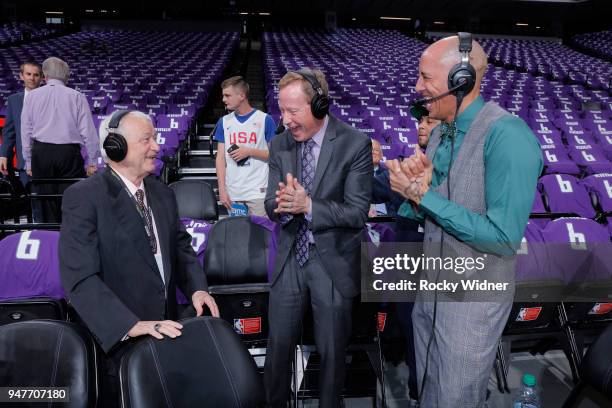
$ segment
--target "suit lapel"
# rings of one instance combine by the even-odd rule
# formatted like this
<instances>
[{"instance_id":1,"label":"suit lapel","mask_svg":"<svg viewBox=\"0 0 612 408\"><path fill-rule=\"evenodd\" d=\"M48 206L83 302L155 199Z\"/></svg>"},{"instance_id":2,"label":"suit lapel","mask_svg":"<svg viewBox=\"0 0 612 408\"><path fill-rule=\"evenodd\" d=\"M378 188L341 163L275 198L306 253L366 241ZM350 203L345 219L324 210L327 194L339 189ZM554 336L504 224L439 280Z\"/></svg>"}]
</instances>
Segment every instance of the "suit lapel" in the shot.
<instances>
[{"instance_id":1,"label":"suit lapel","mask_svg":"<svg viewBox=\"0 0 612 408\"><path fill-rule=\"evenodd\" d=\"M17 106L17 112L21 113L23 108L24 100L25 96L25 92L20 92L22 93L19 93L17 98L16 98L18 103ZM19 115L19 119L20 121L20 117Z\"/></svg>"},{"instance_id":2,"label":"suit lapel","mask_svg":"<svg viewBox=\"0 0 612 408\"><path fill-rule=\"evenodd\" d=\"M288 136L288 143L290 144L289 151L289 167L285 173L281 175L282 181L286 183L286 173L291 173L295 177L299 179L301 176L301 160L299 159L300 155L300 144L296 143L289 131Z\"/></svg>"},{"instance_id":3,"label":"suit lapel","mask_svg":"<svg viewBox=\"0 0 612 408\"><path fill-rule=\"evenodd\" d=\"M108 183L112 198L111 202L112 214L117 218L117 224L131 240L137 251L144 260L161 280L160 272L150 247L143 220L136 208L136 205L123 184L118 178L111 174L110 168L106 168L104 175Z\"/></svg>"},{"instance_id":4,"label":"suit lapel","mask_svg":"<svg viewBox=\"0 0 612 408\"><path fill-rule=\"evenodd\" d=\"M13 117L15 128L16 142L15 140L18 162L18 168L25 168L21 144L22 144L20 134L21 136L21 115L23 108L24 100L25 96L25 92L20 92L15 99L15 108L13 111Z\"/></svg>"},{"instance_id":5,"label":"suit lapel","mask_svg":"<svg viewBox=\"0 0 612 408\"><path fill-rule=\"evenodd\" d=\"M335 118L330 115L327 128L323 140L315 172L315 179L314 179L312 195L316 195L318 187L327 168L332 158L335 144L334 141L336 137L336 133Z\"/></svg>"},{"instance_id":6,"label":"suit lapel","mask_svg":"<svg viewBox=\"0 0 612 408\"><path fill-rule=\"evenodd\" d=\"M149 182L145 178L145 186L147 194L147 201L153 213L155 220L155 224L157 231L157 237L162 256L162 260L164 271L164 279L166 286L169 284L170 273L171 269L170 260L170 244L169 227L171 220L168 219L169 214L165 211L165 207L162 202L159 194L154 184Z\"/></svg>"}]
</instances>

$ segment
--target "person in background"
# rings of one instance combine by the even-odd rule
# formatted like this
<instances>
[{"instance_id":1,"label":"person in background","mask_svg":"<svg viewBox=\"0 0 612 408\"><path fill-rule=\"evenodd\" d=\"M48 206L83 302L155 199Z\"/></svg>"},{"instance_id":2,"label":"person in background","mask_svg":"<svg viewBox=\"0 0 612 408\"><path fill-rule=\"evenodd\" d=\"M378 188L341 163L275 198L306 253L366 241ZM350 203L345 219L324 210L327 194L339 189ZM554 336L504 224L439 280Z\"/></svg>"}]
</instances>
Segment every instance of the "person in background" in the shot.
<instances>
[{"instance_id":1,"label":"person in background","mask_svg":"<svg viewBox=\"0 0 612 408\"><path fill-rule=\"evenodd\" d=\"M218 120L213 138L218 142L216 161L216 167L219 189L219 198L222 204L230 211L234 202L247 206L249 215L266 216L264 204L268 179L268 144L275 135L276 126L271 116L252 107L249 101L249 85L242 77L237 76L226 79L221 85L223 96L223 101L230 113Z\"/></svg>"},{"instance_id":2,"label":"person in background","mask_svg":"<svg viewBox=\"0 0 612 408\"><path fill-rule=\"evenodd\" d=\"M67 87L70 71L67 63L57 57L50 57L44 61L42 67L47 85L31 91L25 99L21 119L21 140L26 172L35 179L80 178L94 174L99 155L98 138L87 99L82 93ZM61 217L59 206L55 200L44 200L42 204L42 217L44 222L59 222ZM36 187L37 193L62 194L67 186L55 184ZM86 172L80 146L86 146L89 161Z\"/></svg>"},{"instance_id":3,"label":"person in background","mask_svg":"<svg viewBox=\"0 0 612 408\"><path fill-rule=\"evenodd\" d=\"M2 131L3 142L0 146L0 173L8 176L8 164L12 157L12 151L15 149L17 160L17 170L19 173L19 179L24 188L25 188L30 179L26 172L22 150L21 131L21 117L24 101L31 91L39 87L43 78L41 65L36 62L28 61L20 64L20 69L19 78L24 82L24 90L11 95L7 99L7 109L5 121L5 125Z\"/></svg>"}]
</instances>

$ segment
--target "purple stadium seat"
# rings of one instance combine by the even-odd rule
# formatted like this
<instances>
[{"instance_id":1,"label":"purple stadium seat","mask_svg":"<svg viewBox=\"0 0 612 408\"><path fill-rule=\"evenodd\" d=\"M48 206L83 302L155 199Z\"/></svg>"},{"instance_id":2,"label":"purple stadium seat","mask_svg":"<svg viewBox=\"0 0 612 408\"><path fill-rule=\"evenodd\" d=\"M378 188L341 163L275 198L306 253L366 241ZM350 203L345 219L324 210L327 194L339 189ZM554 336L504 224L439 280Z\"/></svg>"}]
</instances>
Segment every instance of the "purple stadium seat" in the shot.
<instances>
[{"instance_id":1,"label":"purple stadium seat","mask_svg":"<svg viewBox=\"0 0 612 408\"><path fill-rule=\"evenodd\" d=\"M574 161L570 159L570 158L565 148L562 144L554 148L547 148L554 145L542 145L542 155L544 162L544 174L553 174L558 173L576 175L576 176L580 174L580 170Z\"/></svg>"},{"instance_id":2,"label":"purple stadium seat","mask_svg":"<svg viewBox=\"0 0 612 408\"><path fill-rule=\"evenodd\" d=\"M161 150L161 154L164 156L171 156L175 154L178 148L179 142L179 135L177 129L166 128L156 127L157 137L157 142L160 146Z\"/></svg>"},{"instance_id":3,"label":"purple stadium seat","mask_svg":"<svg viewBox=\"0 0 612 408\"><path fill-rule=\"evenodd\" d=\"M609 258L604 252L609 252L610 237L604 226L594 221L583 218L559 218L548 223L542 231L542 235L549 248L550 269L561 271L566 283L576 283L597 278L599 276L608 277L612 276L609 270L612 264L602 268L600 260Z\"/></svg>"},{"instance_id":4,"label":"purple stadium seat","mask_svg":"<svg viewBox=\"0 0 612 408\"><path fill-rule=\"evenodd\" d=\"M588 174L592 174L612 172L612 165L607 158L606 154L595 145L588 145L586 146L570 146L569 151L570 157L580 166L584 167Z\"/></svg>"},{"instance_id":5,"label":"purple stadium seat","mask_svg":"<svg viewBox=\"0 0 612 408\"><path fill-rule=\"evenodd\" d=\"M35 230L12 234L0 241L0 262L2 266L0 270L0 300L39 297L49 297L55 299L64 299L64 292L60 281L58 251L59 231L43 231Z\"/></svg>"},{"instance_id":6,"label":"purple stadium seat","mask_svg":"<svg viewBox=\"0 0 612 408\"><path fill-rule=\"evenodd\" d=\"M547 175L540 178L538 184L538 189L545 195L550 211L554 213L569 213L576 214L583 217L592 218L595 216L595 211L592 205L587 191L583 185L574 177L570 175L560 174Z\"/></svg>"},{"instance_id":7,"label":"purple stadium seat","mask_svg":"<svg viewBox=\"0 0 612 408\"><path fill-rule=\"evenodd\" d=\"M559 279L560 275L556 274L555 271L548 267L548 255L542 234L542 230L538 224L531 219L527 224L520 247L517 251L516 278L516 282L521 282L546 279Z\"/></svg>"},{"instance_id":8,"label":"purple stadium seat","mask_svg":"<svg viewBox=\"0 0 612 408\"><path fill-rule=\"evenodd\" d=\"M596 195L599 204L604 212L612 212L612 174L596 174L583 179L582 183L588 190Z\"/></svg>"}]
</instances>

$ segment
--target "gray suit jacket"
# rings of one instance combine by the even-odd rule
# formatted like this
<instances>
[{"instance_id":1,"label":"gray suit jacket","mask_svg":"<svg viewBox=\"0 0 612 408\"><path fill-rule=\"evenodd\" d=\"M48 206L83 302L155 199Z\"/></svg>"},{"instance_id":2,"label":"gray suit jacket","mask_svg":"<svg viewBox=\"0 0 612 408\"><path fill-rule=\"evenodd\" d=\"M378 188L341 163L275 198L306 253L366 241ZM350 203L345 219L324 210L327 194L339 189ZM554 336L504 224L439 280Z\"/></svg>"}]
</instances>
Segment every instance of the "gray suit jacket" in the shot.
<instances>
[{"instance_id":1,"label":"gray suit jacket","mask_svg":"<svg viewBox=\"0 0 612 408\"><path fill-rule=\"evenodd\" d=\"M312 196L312 222L311 226L316 246L325 270L338 290L346 297L353 297L359 293L360 283L360 246L363 227L366 221L370 202L373 168L370 138L330 115L327 129L323 141L316 169ZM300 144L295 142L289 129L274 138L270 144L269 177L265 204L267 213L272 220L279 222L279 216L273 212L276 207L275 195L280 181L284 181L287 173L300 177L301 173ZM272 280L273 286L282 271L295 240L300 221L304 215L295 217L281 228L278 250Z\"/></svg>"},{"instance_id":2,"label":"gray suit jacket","mask_svg":"<svg viewBox=\"0 0 612 408\"><path fill-rule=\"evenodd\" d=\"M24 169L24 161L21 148L21 114L23 106L24 96L24 91L10 95L7 99L7 108L5 125L3 131L3 142L0 148L0 157L12 158L12 151L13 147L16 147L17 159L17 165L18 169Z\"/></svg>"}]
</instances>

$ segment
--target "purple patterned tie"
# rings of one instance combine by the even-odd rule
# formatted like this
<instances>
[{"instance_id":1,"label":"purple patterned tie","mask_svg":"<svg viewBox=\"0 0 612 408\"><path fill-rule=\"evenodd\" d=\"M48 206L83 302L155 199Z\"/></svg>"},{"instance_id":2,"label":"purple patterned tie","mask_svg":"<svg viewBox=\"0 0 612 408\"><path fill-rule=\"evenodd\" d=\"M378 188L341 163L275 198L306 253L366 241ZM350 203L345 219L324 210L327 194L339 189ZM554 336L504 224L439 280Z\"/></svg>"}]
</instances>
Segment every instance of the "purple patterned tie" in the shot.
<instances>
[{"instance_id":1,"label":"purple patterned tie","mask_svg":"<svg viewBox=\"0 0 612 408\"><path fill-rule=\"evenodd\" d=\"M311 196L314 181L315 171L315 159L313 149L315 145L315 141L311 138L303 144L302 155L302 175L301 182L308 195ZM306 263L309 257L309 236L308 232L309 228L307 219L303 219L298 229L296 244L296 259L299 265L302 266Z\"/></svg>"},{"instance_id":2,"label":"purple patterned tie","mask_svg":"<svg viewBox=\"0 0 612 408\"><path fill-rule=\"evenodd\" d=\"M145 206L144 201L144 192L142 189L138 189L135 194L137 202L146 224L146 230L149 240L150 244L153 254L157 254L157 244L155 236L153 229L152 218L149 209Z\"/></svg>"}]
</instances>

